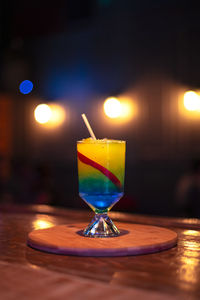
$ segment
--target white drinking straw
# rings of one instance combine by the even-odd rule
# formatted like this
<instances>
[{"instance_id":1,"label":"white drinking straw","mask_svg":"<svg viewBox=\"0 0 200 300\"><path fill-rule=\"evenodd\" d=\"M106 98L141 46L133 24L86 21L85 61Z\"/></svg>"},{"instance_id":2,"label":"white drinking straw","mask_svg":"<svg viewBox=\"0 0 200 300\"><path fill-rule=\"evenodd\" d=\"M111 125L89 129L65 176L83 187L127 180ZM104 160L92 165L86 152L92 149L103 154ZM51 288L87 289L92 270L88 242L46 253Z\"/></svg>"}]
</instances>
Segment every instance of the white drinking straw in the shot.
<instances>
[{"instance_id":1,"label":"white drinking straw","mask_svg":"<svg viewBox=\"0 0 200 300\"><path fill-rule=\"evenodd\" d=\"M92 129L89 123L85 114L82 114L82 117L89 132L91 136L95 141L96 139L96 138Z\"/></svg>"}]
</instances>

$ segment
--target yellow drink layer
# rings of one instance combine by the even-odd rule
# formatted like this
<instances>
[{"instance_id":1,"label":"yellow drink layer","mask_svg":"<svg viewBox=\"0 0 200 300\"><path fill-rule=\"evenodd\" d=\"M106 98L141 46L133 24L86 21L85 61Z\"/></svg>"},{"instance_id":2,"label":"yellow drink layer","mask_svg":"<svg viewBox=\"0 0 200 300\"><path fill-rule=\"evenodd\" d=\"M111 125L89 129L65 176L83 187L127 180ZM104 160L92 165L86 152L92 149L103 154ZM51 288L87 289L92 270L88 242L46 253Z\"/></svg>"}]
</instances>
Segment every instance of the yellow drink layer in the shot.
<instances>
[{"instance_id":1,"label":"yellow drink layer","mask_svg":"<svg viewBox=\"0 0 200 300\"><path fill-rule=\"evenodd\" d=\"M111 208L114 203L119 200L122 195L123 191L124 180L125 158L125 142L116 140L105 139L99 140L94 140L91 138L81 140L77 143L78 157L79 188L79 192L82 198L84 198L89 205L93 208L104 209L107 207Z\"/></svg>"}]
</instances>

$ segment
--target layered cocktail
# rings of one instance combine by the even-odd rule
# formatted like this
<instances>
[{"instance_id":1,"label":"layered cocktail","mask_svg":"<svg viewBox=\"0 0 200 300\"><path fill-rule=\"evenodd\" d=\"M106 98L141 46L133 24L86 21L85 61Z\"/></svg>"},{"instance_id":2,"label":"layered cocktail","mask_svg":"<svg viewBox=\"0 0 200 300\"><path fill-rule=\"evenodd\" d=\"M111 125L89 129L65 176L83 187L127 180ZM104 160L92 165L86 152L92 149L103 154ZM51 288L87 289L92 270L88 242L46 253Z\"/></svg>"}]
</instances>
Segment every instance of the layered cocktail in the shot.
<instances>
[{"instance_id":1,"label":"layered cocktail","mask_svg":"<svg viewBox=\"0 0 200 300\"><path fill-rule=\"evenodd\" d=\"M119 231L107 214L107 213L119 199L123 196L124 188L125 155L125 150L126 146L125 141L105 139L99 139L95 140L91 138L87 138L77 142L78 160L79 190L80 197L92 208L95 213L95 217L85 230L83 235L98 237L106 237L119 235Z\"/></svg>"}]
</instances>

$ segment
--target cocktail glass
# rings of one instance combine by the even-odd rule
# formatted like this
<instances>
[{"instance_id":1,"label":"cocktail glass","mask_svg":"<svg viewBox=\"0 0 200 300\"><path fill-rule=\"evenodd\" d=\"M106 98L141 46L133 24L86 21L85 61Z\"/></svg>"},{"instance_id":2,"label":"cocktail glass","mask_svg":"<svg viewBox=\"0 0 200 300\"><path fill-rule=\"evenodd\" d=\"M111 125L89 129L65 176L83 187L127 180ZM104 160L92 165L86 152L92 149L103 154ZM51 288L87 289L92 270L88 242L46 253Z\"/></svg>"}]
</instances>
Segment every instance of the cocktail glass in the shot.
<instances>
[{"instance_id":1,"label":"cocktail glass","mask_svg":"<svg viewBox=\"0 0 200 300\"><path fill-rule=\"evenodd\" d=\"M91 222L84 231L83 234L90 237L109 237L118 236L120 233L116 226L108 216L107 213L113 206L124 194L124 183L125 161L125 153L126 145L125 141L104 139L100 140L96 140L89 138L77 142L78 169L79 183L79 195L91 208L95 213L95 215Z\"/></svg>"}]
</instances>

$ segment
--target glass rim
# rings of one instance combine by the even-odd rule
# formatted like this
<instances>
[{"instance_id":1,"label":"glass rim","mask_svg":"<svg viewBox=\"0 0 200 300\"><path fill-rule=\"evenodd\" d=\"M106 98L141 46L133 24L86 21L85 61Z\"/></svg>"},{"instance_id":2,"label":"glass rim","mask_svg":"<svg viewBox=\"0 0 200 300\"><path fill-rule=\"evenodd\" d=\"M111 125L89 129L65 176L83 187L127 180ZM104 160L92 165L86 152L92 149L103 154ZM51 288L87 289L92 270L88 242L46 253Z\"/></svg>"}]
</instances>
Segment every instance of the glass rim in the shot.
<instances>
[{"instance_id":1,"label":"glass rim","mask_svg":"<svg viewBox=\"0 0 200 300\"><path fill-rule=\"evenodd\" d=\"M79 140L78 139L77 144L123 144L127 142L123 140L105 139L99 139L87 141L86 139L82 139L84 140Z\"/></svg>"}]
</instances>

